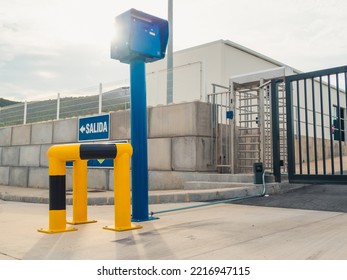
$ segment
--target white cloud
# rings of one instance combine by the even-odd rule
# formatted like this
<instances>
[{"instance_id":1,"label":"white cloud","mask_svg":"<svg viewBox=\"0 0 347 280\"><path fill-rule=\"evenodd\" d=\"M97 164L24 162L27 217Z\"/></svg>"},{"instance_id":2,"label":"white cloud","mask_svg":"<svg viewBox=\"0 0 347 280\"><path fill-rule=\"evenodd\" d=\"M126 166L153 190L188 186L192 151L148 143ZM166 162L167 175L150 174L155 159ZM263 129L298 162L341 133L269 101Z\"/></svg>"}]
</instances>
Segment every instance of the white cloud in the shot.
<instances>
[{"instance_id":1,"label":"white cloud","mask_svg":"<svg viewBox=\"0 0 347 280\"><path fill-rule=\"evenodd\" d=\"M55 78L59 75L58 74L53 72L47 71L37 71L33 73L42 78L51 79Z\"/></svg>"},{"instance_id":2,"label":"white cloud","mask_svg":"<svg viewBox=\"0 0 347 280\"><path fill-rule=\"evenodd\" d=\"M129 73L127 66L109 58L109 46L113 30L114 17L132 7L160 17L167 18L167 1L159 0L132 0L124 1L104 0L100 1L86 0L0 0L0 92L2 97L34 95L41 95L43 91L52 92L99 84L99 82L126 79ZM264 1L250 0L174 0L174 49L177 50L220 39L228 39L304 71L326 68L347 63L347 19L345 15L347 8L347 0L268 0Z\"/></svg>"}]
</instances>

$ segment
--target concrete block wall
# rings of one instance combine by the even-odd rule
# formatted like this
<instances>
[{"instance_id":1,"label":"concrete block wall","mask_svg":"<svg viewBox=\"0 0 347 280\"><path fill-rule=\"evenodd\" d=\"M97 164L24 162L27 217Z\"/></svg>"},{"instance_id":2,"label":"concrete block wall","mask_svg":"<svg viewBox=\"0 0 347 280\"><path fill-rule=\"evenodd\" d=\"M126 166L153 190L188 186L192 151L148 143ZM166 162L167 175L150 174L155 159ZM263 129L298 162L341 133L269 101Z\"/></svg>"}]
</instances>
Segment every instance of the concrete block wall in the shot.
<instances>
[{"instance_id":1,"label":"concrete block wall","mask_svg":"<svg viewBox=\"0 0 347 280\"><path fill-rule=\"evenodd\" d=\"M176 178L173 172L198 172L215 171L211 165L210 153L211 137L211 112L210 105L203 102L194 102L153 107L148 108L148 152L150 176L150 188L179 188L177 179L162 180L169 177ZM48 162L46 154L49 147L55 144L74 143L78 142L78 117L68 119L8 127L0 128L0 184L27 187L48 188ZM130 110L124 110L110 113L110 140L130 140ZM113 189L113 169L97 169L89 169L88 176L88 187L98 189ZM71 189L71 168L67 168L67 188ZM159 172L170 173L170 176L162 176Z\"/></svg>"}]
</instances>

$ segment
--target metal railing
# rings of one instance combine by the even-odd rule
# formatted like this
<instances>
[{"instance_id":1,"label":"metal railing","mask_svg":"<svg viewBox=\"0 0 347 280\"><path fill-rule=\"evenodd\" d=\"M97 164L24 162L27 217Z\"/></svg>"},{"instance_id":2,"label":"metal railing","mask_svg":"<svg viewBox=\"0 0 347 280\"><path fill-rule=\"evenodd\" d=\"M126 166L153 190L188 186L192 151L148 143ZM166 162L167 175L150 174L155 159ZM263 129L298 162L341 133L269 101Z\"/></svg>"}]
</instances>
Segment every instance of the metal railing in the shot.
<instances>
[{"instance_id":1,"label":"metal railing","mask_svg":"<svg viewBox=\"0 0 347 280\"><path fill-rule=\"evenodd\" d=\"M78 116L98 114L113 111L123 110L130 108L130 99L129 86L122 86L120 82L114 83L104 85L100 83L98 87L97 86L68 93L63 95L58 93L56 98L38 101L27 101L13 105L0 108L0 127L47 121L52 120L56 120Z\"/></svg>"},{"instance_id":2,"label":"metal railing","mask_svg":"<svg viewBox=\"0 0 347 280\"><path fill-rule=\"evenodd\" d=\"M208 102L211 104L211 146L210 151L211 165L213 165L217 168L220 173L231 173L232 164L231 155L232 155L231 150L232 137L231 133L232 129L231 124L232 124L231 119L227 117L227 112L231 112L231 93L228 87L216 84L212 84L213 92L207 95Z\"/></svg>"}]
</instances>

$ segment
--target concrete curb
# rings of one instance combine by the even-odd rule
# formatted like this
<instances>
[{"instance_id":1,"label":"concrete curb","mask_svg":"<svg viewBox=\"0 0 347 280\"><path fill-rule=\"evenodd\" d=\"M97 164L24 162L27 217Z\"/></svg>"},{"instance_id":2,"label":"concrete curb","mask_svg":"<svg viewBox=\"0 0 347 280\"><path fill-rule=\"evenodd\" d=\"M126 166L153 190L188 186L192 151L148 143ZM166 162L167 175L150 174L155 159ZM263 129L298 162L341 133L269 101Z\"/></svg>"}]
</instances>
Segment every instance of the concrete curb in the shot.
<instances>
[{"instance_id":1,"label":"concrete curb","mask_svg":"<svg viewBox=\"0 0 347 280\"><path fill-rule=\"evenodd\" d=\"M246 184L243 186L228 188L193 189L187 190L182 189L178 190L159 190L149 191L149 204L181 203L190 202L202 202L207 201L222 200L240 197L259 195L263 192L263 185L252 185ZM28 188L9 186L0 186L0 199L6 201L48 204L49 202L49 189ZM88 194L88 205L114 205L114 191L90 191ZM286 182L282 183L272 183L266 184L266 194L276 194L288 192L304 186L303 184L290 184ZM71 192L67 192L66 201L67 205L72 205L72 196Z\"/></svg>"}]
</instances>

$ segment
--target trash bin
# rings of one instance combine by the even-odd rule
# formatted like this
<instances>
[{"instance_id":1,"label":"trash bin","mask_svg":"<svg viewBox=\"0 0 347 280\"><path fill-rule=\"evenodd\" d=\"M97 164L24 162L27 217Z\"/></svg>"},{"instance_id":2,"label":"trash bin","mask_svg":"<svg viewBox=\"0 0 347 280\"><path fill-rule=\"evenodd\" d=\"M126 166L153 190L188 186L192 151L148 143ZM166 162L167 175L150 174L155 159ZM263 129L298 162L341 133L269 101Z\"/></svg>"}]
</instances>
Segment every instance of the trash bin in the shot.
<instances>
[{"instance_id":1,"label":"trash bin","mask_svg":"<svg viewBox=\"0 0 347 280\"><path fill-rule=\"evenodd\" d=\"M262 184L263 182L263 171L264 173L263 167L263 163L261 162L256 162L256 164L255 162L253 166L254 176L254 183L257 184Z\"/></svg>"}]
</instances>

